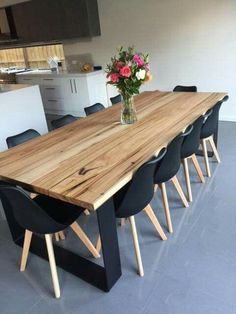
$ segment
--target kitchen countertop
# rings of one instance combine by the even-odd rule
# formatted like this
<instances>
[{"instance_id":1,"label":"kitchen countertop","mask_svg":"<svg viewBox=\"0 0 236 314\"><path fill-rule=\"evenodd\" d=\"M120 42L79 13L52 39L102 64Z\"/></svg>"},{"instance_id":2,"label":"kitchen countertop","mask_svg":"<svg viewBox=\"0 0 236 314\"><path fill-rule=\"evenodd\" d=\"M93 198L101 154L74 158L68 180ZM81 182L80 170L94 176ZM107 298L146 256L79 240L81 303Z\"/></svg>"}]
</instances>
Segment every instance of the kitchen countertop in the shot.
<instances>
[{"instance_id":1,"label":"kitchen countertop","mask_svg":"<svg viewBox=\"0 0 236 314\"><path fill-rule=\"evenodd\" d=\"M0 84L0 94L3 93L9 92L25 88L30 87L31 87L31 85L23 84Z\"/></svg>"},{"instance_id":2,"label":"kitchen countertop","mask_svg":"<svg viewBox=\"0 0 236 314\"><path fill-rule=\"evenodd\" d=\"M54 78L67 77L82 77L98 75L99 74L104 73L104 71L102 70L94 71L86 73L80 72L73 72L63 71L58 73L56 72L51 72L51 70L35 70L26 72L22 73L15 74L18 76L45 76Z\"/></svg>"}]
</instances>

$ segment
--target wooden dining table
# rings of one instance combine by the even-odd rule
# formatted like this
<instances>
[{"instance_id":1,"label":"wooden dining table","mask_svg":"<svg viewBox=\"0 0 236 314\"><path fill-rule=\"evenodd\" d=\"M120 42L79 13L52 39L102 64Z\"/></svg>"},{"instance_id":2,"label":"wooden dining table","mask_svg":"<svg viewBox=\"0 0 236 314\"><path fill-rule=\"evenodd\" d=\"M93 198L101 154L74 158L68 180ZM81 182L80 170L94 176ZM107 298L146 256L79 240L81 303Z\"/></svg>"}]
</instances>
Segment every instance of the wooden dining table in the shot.
<instances>
[{"instance_id":1,"label":"wooden dining table","mask_svg":"<svg viewBox=\"0 0 236 314\"><path fill-rule=\"evenodd\" d=\"M104 110L77 121L20 145L0 153L0 179L22 187L29 191L46 195L86 208L97 213L99 231L101 236L104 266L99 265L92 261L60 246L55 246L55 255L58 266L105 291L109 291L121 275L121 269L117 235L116 221L112 197L117 191L130 181L136 170L145 162L155 155L190 124L227 95L227 93L207 92L188 93L184 92L154 92L144 92L136 96L134 101L137 112L138 120L134 125L121 125L120 119L121 104L117 104ZM22 246L24 231L17 224L11 216L7 218L14 242ZM31 251L46 259L46 250L42 250L43 240L36 235L32 242Z\"/></svg>"}]
</instances>

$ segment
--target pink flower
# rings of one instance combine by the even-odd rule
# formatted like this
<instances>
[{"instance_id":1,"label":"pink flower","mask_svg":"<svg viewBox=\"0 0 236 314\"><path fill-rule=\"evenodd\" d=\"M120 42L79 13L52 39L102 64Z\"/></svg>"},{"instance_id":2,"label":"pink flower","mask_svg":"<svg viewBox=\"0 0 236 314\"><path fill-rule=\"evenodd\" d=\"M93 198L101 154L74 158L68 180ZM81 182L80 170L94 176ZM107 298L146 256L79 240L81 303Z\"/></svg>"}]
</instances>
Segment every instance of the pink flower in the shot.
<instances>
[{"instance_id":1,"label":"pink flower","mask_svg":"<svg viewBox=\"0 0 236 314\"><path fill-rule=\"evenodd\" d=\"M119 61L116 61L115 65L115 69L119 72L119 71L123 66L123 62Z\"/></svg>"},{"instance_id":2,"label":"pink flower","mask_svg":"<svg viewBox=\"0 0 236 314\"><path fill-rule=\"evenodd\" d=\"M119 72L121 76L126 77L127 77L127 78L131 76L131 70L129 66L127 65L120 69L120 72Z\"/></svg>"},{"instance_id":3,"label":"pink flower","mask_svg":"<svg viewBox=\"0 0 236 314\"><path fill-rule=\"evenodd\" d=\"M119 75L116 73L112 73L110 76L110 81L111 79L112 83L116 83L119 82Z\"/></svg>"},{"instance_id":4,"label":"pink flower","mask_svg":"<svg viewBox=\"0 0 236 314\"><path fill-rule=\"evenodd\" d=\"M137 54L136 53L133 57L133 62L136 63L136 64L138 67L142 67L144 64L144 60Z\"/></svg>"}]
</instances>

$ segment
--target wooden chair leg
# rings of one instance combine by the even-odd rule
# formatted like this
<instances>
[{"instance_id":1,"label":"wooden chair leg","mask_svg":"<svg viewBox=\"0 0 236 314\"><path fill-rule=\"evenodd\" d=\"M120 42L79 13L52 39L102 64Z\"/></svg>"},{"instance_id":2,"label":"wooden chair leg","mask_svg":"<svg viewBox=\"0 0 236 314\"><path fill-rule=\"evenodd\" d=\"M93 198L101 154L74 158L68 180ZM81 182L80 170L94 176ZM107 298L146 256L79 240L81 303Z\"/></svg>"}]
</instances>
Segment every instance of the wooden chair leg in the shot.
<instances>
[{"instance_id":1,"label":"wooden chair leg","mask_svg":"<svg viewBox=\"0 0 236 314\"><path fill-rule=\"evenodd\" d=\"M123 226L125 225L125 218L120 218L120 225Z\"/></svg>"},{"instance_id":2,"label":"wooden chair leg","mask_svg":"<svg viewBox=\"0 0 236 314\"><path fill-rule=\"evenodd\" d=\"M98 252L92 243L82 229L77 222L72 223L70 226L72 229L77 235L87 248L95 258L99 258L100 256Z\"/></svg>"},{"instance_id":3,"label":"wooden chair leg","mask_svg":"<svg viewBox=\"0 0 236 314\"><path fill-rule=\"evenodd\" d=\"M189 202L192 202L193 201L192 194L190 179L189 173L188 162L187 158L183 159L184 174L185 176L186 185L188 197Z\"/></svg>"},{"instance_id":4,"label":"wooden chair leg","mask_svg":"<svg viewBox=\"0 0 236 314\"><path fill-rule=\"evenodd\" d=\"M29 250L32 237L32 232L26 229L25 232L23 248L22 254L20 267L20 271L23 272L25 269L28 257Z\"/></svg>"},{"instance_id":5,"label":"wooden chair leg","mask_svg":"<svg viewBox=\"0 0 236 314\"><path fill-rule=\"evenodd\" d=\"M65 240L65 235L63 231L60 231L59 233L58 231L59 237L61 240Z\"/></svg>"},{"instance_id":6,"label":"wooden chair leg","mask_svg":"<svg viewBox=\"0 0 236 314\"><path fill-rule=\"evenodd\" d=\"M219 164L221 161L219 155L219 154L215 145L215 143L213 137L214 136L210 136L208 139L213 152L216 159Z\"/></svg>"},{"instance_id":7,"label":"wooden chair leg","mask_svg":"<svg viewBox=\"0 0 236 314\"><path fill-rule=\"evenodd\" d=\"M60 289L57 272L55 259L53 247L51 235L50 234L46 234L45 237L47 248L51 273L54 289L55 294L56 298L60 298Z\"/></svg>"},{"instance_id":8,"label":"wooden chair leg","mask_svg":"<svg viewBox=\"0 0 236 314\"><path fill-rule=\"evenodd\" d=\"M99 234L97 240L96 245L96 249L98 252L99 253L101 249L101 238Z\"/></svg>"},{"instance_id":9,"label":"wooden chair leg","mask_svg":"<svg viewBox=\"0 0 236 314\"><path fill-rule=\"evenodd\" d=\"M151 206L149 205L147 205L144 209L145 212L153 224L157 231L159 235L162 240L167 240L167 238L157 218Z\"/></svg>"},{"instance_id":10,"label":"wooden chair leg","mask_svg":"<svg viewBox=\"0 0 236 314\"><path fill-rule=\"evenodd\" d=\"M184 206L186 207L190 207L189 206L188 202L184 194L180 184L177 178L177 176L174 176L171 180L175 187L182 201Z\"/></svg>"},{"instance_id":11,"label":"wooden chair leg","mask_svg":"<svg viewBox=\"0 0 236 314\"><path fill-rule=\"evenodd\" d=\"M209 165L208 154L207 150L206 139L203 139L202 142L202 146L204 159L207 175L209 177L211 177L211 173Z\"/></svg>"},{"instance_id":12,"label":"wooden chair leg","mask_svg":"<svg viewBox=\"0 0 236 314\"><path fill-rule=\"evenodd\" d=\"M171 220L170 211L168 201L166 190L165 183L161 183L160 186L161 191L162 195L163 202L165 213L168 229L170 233L173 233L172 221Z\"/></svg>"},{"instance_id":13,"label":"wooden chair leg","mask_svg":"<svg viewBox=\"0 0 236 314\"><path fill-rule=\"evenodd\" d=\"M205 183L205 179L204 177L201 169L199 163L195 154L194 153L191 157L193 164L199 177L201 182L204 183Z\"/></svg>"},{"instance_id":14,"label":"wooden chair leg","mask_svg":"<svg viewBox=\"0 0 236 314\"><path fill-rule=\"evenodd\" d=\"M58 242L60 240L58 231L57 233L53 234L55 235L55 240Z\"/></svg>"},{"instance_id":15,"label":"wooden chair leg","mask_svg":"<svg viewBox=\"0 0 236 314\"><path fill-rule=\"evenodd\" d=\"M86 209L85 208L84 213L86 216L90 215L90 213L88 209Z\"/></svg>"},{"instance_id":16,"label":"wooden chair leg","mask_svg":"<svg viewBox=\"0 0 236 314\"><path fill-rule=\"evenodd\" d=\"M130 216L129 219L133 240L135 252L138 269L138 272L140 276L144 276L144 274L142 262L140 251L138 239L136 227L134 216Z\"/></svg>"}]
</instances>

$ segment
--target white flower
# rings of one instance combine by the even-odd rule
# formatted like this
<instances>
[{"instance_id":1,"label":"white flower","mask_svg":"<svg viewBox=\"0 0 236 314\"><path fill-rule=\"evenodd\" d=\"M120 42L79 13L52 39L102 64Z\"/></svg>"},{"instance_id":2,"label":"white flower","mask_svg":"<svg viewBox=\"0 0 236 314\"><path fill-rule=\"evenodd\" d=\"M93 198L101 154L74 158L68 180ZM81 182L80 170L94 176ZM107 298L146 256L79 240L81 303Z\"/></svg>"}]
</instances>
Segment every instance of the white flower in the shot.
<instances>
[{"instance_id":1,"label":"white flower","mask_svg":"<svg viewBox=\"0 0 236 314\"><path fill-rule=\"evenodd\" d=\"M136 74L136 78L139 80L143 80L144 79L146 75L146 71L144 69L140 69Z\"/></svg>"}]
</instances>

